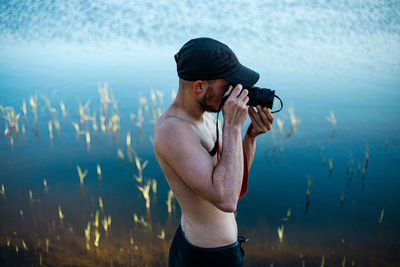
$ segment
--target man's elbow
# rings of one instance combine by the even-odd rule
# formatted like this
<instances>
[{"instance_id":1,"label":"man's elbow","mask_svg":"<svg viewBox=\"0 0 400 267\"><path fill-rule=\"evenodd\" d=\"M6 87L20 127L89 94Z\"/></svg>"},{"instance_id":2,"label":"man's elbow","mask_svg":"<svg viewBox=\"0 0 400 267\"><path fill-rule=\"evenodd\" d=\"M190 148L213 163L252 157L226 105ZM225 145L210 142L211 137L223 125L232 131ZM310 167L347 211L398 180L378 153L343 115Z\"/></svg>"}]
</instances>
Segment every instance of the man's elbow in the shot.
<instances>
[{"instance_id":1,"label":"man's elbow","mask_svg":"<svg viewBox=\"0 0 400 267\"><path fill-rule=\"evenodd\" d=\"M227 201L223 202L216 207L225 212L229 212L232 213L236 211L237 209L237 200L230 200L232 201Z\"/></svg>"}]
</instances>

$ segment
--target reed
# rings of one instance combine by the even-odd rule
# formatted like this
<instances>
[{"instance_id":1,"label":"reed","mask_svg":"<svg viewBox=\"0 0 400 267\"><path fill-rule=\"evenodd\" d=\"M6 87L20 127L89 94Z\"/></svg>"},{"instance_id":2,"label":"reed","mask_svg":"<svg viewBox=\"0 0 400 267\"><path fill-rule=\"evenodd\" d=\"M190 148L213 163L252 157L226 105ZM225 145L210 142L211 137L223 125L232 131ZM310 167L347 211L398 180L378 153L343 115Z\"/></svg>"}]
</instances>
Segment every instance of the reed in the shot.
<instances>
[{"instance_id":1,"label":"reed","mask_svg":"<svg viewBox=\"0 0 400 267\"><path fill-rule=\"evenodd\" d=\"M151 183L153 194L155 195L157 192L157 180L156 179L152 179L152 185Z\"/></svg>"},{"instance_id":2,"label":"reed","mask_svg":"<svg viewBox=\"0 0 400 267\"><path fill-rule=\"evenodd\" d=\"M329 169L329 174L331 174L333 170L333 161L331 157L328 161Z\"/></svg>"},{"instance_id":3,"label":"reed","mask_svg":"<svg viewBox=\"0 0 400 267\"><path fill-rule=\"evenodd\" d=\"M380 223L378 224L382 224L383 219L384 215L384 209L382 209L381 212L378 222Z\"/></svg>"},{"instance_id":4,"label":"reed","mask_svg":"<svg viewBox=\"0 0 400 267\"><path fill-rule=\"evenodd\" d=\"M296 130L296 126L302 121L295 115L294 108L293 109L292 107L288 109L289 115L289 119L291 123L292 132L295 132Z\"/></svg>"},{"instance_id":5,"label":"reed","mask_svg":"<svg viewBox=\"0 0 400 267\"><path fill-rule=\"evenodd\" d=\"M89 152L90 148L90 145L91 141L90 134L87 130L85 133L86 141L87 149Z\"/></svg>"},{"instance_id":6,"label":"reed","mask_svg":"<svg viewBox=\"0 0 400 267\"><path fill-rule=\"evenodd\" d=\"M166 202L168 210L168 214L171 214L172 210L172 200L174 196L173 191L171 190L169 190L168 195L167 201Z\"/></svg>"},{"instance_id":7,"label":"reed","mask_svg":"<svg viewBox=\"0 0 400 267\"><path fill-rule=\"evenodd\" d=\"M91 226L91 222L89 221L87 225L87 226L84 231L85 231L85 235L86 247L87 250L90 250L90 240Z\"/></svg>"},{"instance_id":8,"label":"reed","mask_svg":"<svg viewBox=\"0 0 400 267\"><path fill-rule=\"evenodd\" d=\"M54 126L57 133L59 132L60 128L60 124L57 118L54 118L53 121Z\"/></svg>"},{"instance_id":9,"label":"reed","mask_svg":"<svg viewBox=\"0 0 400 267\"><path fill-rule=\"evenodd\" d=\"M334 129L336 129L337 121L333 111L331 109L330 114L330 116L326 117L327 121L331 123L333 125Z\"/></svg>"},{"instance_id":10,"label":"reed","mask_svg":"<svg viewBox=\"0 0 400 267\"><path fill-rule=\"evenodd\" d=\"M102 174L100 165L99 162L96 166L98 178L101 179Z\"/></svg>"},{"instance_id":11,"label":"reed","mask_svg":"<svg viewBox=\"0 0 400 267\"><path fill-rule=\"evenodd\" d=\"M279 134L283 135L281 134L283 134L283 129L284 121L279 118L276 119L276 120L278 127Z\"/></svg>"},{"instance_id":12,"label":"reed","mask_svg":"<svg viewBox=\"0 0 400 267\"><path fill-rule=\"evenodd\" d=\"M319 266L324 267L325 265L325 256L324 255L322 256L321 265Z\"/></svg>"},{"instance_id":13,"label":"reed","mask_svg":"<svg viewBox=\"0 0 400 267\"><path fill-rule=\"evenodd\" d=\"M34 115L34 119L36 122L37 118L37 107L38 105L37 96L33 97L34 96L30 96L29 103L31 107L32 111Z\"/></svg>"},{"instance_id":14,"label":"reed","mask_svg":"<svg viewBox=\"0 0 400 267\"><path fill-rule=\"evenodd\" d=\"M342 261L342 267L345 267L346 263L346 256L344 256L344 259Z\"/></svg>"},{"instance_id":15,"label":"reed","mask_svg":"<svg viewBox=\"0 0 400 267\"><path fill-rule=\"evenodd\" d=\"M81 135L85 134L85 131L81 130L80 129L79 125L76 123L74 122L72 123L74 128L75 128L76 132L77 135Z\"/></svg>"},{"instance_id":16,"label":"reed","mask_svg":"<svg viewBox=\"0 0 400 267\"><path fill-rule=\"evenodd\" d=\"M99 206L102 211L103 209L103 201L101 197L98 198L99 204Z\"/></svg>"},{"instance_id":17,"label":"reed","mask_svg":"<svg viewBox=\"0 0 400 267\"><path fill-rule=\"evenodd\" d=\"M29 190L29 199L32 204L33 201L33 195L31 190Z\"/></svg>"},{"instance_id":18,"label":"reed","mask_svg":"<svg viewBox=\"0 0 400 267\"><path fill-rule=\"evenodd\" d=\"M118 149L117 154L119 160L123 161L124 159L124 154L122 150L120 149Z\"/></svg>"},{"instance_id":19,"label":"reed","mask_svg":"<svg viewBox=\"0 0 400 267\"><path fill-rule=\"evenodd\" d=\"M27 252L28 248L24 240L22 240L22 245L23 247Z\"/></svg>"},{"instance_id":20,"label":"reed","mask_svg":"<svg viewBox=\"0 0 400 267\"><path fill-rule=\"evenodd\" d=\"M52 121L50 120L49 119L48 124L49 138L52 139L53 139L53 132Z\"/></svg>"},{"instance_id":21,"label":"reed","mask_svg":"<svg viewBox=\"0 0 400 267\"><path fill-rule=\"evenodd\" d=\"M67 113L66 112L65 104L61 101L60 103L60 107L62 114L63 117L65 117Z\"/></svg>"},{"instance_id":22,"label":"reed","mask_svg":"<svg viewBox=\"0 0 400 267\"><path fill-rule=\"evenodd\" d=\"M279 240L282 244L283 240L284 230L284 225L280 226L282 227L277 227L277 229Z\"/></svg>"},{"instance_id":23,"label":"reed","mask_svg":"<svg viewBox=\"0 0 400 267\"><path fill-rule=\"evenodd\" d=\"M1 184L1 189L0 193L2 196L4 200L5 198L5 189L4 184Z\"/></svg>"},{"instance_id":24,"label":"reed","mask_svg":"<svg viewBox=\"0 0 400 267\"><path fill-rule=\"evenodd\" d=\"M49 248L50 242L48 238L45 238L45 246L46 252L49 252Z\"/></svg>"},{"instance_id":25,"label":"reed","mask_svg":"<svg viewBox=\"0 0 400 267\"><path fill-rule=\"evenodd\" d=\"M106 131L105 120L106 120L105 116L101 115L100 117L100 121L101 131L104 133Z\"/></svg>"},{"instance_id":26,"label":"reed","mask_svg":"<svg viewBox=\"0 0 400 267\"><path fill-rule=\"evenodd\" d=\"M47 181L45 178L43 181L44 189L47 194L48 191Z\"/></svg>"},{"instance_id":27,"label":"reed","mask_svg":"<svg viewBox=\"0 0 400 267\"><path fill-rule=\"evenodd\" d=\"M83 106L81 103L79 99L78 98L78 103L79 109L78 107L80 119L80 123L83 124L87 121L91 119L91 117L86 113L89 113L89 108L90 100L88 100Z\"/></svg>"},{"instance_id":28,"label":"reed","mask_svg":"<svg viewBox=\"0 0 400 267\"><path fill-rule=\"evenodd\" d=\"M127 147L130 147L131 145L131 135L129 129L127 132L126 139L126 143Z\"/></svg>"},{"instance_id":29,"label":"reed","mask_svg":"<svg viewBox=\"0 0 400 267\"><path fill-rule=\"evenodd\" d=\"M162 228L161 231L160 235L156 236L160 239L163 240L165 240L165 232Z\"/></svg>"},{"instance_id":30,"label":"reed","mask_svg":"<svg viewBox=\"0 0 400 267\"><path fill-rule=\"evenodd\" d=\"M61 206L58 206L58 212L59 218L62 223L64 216L64 215L62 211Z\"/></svg>"},{"instance_id":31,"label":"reed","mask_svg":"<svg viewBox=\"0 0 400 267\"><path fill-rule=\"evenodd\" d=\"M385 137L385 147L384 145L385 149L387 149L388 143L388 139L389 138Z\"/></svg>"},{"instance_id":32,"label":"reed","mask_svg":"<svg viewBox=\"0 0 400 267\"><path fill-rule=\"evenodd\" d=\"M76 166L78 174L80 180L80 184L83 186L84 179L86 176L88 172L88 171L86 168L83 174L82 171L79 165Z\"/></svg>"},{"instance_id":33,"label":"reed","mask_svg":"<svg viewBox=\"0 0 400 267\"><path fill-rule=\"evenodd\" d=\"M1 107L0 110L1 110L3 114L2 115L4 119L8 122L9 129L9 131L6 123L6 129L4 133L5 135L6 136L14 131L15 131L16 134L19 134L19 128L18 121L20 117L20 114L15 112L13 107L9 106L4 107L0 106Z\"/></svg>"},{"instance_id":34,"label":"reed","mask_svg":"<svg viewBox=\"0 0 400 267\"><path fill-rule=\"evenodd\" d=\"M23 100L22 109L25 119L27 116L27 109L25 100Z\"/></svg>"},{"instance_id":35,"label":"reed","mask_svg":"<svg viewBox=\"0 0 400 267\"><path fill-rule=\"evenodd\" d=\"M143 171L146 167L148 163L148 160L147 160L142 163L140 159L136 153L136 152L133 151L134 156L135 160L136 167L138 171L138 176L135 175L136 180L140 183L142 183L143 179Z\"/></svg>"},{"instance_id":36,"label":"reed","mask_svg":"<svg viewBox=\"0 0 400 267\"><path fill-rule=\"evenodd\" d=\"M142 186L137 186L140 191L142 192L143 196L146 201L146 209L149 210L150 208L150 196L149 191L150 193L150 187L151 183L149 180L146 185Z\"/></svg>"},{"instance_id":37,"label":"reed","mask_svg":"<svg viewBox=\"0 0 400 267\"><path fill-rule=\"evenodd\" d=\"M94 225L96 228L97 230L99 227L99 212L97 209L95 217Z\"/></svg>"},{"instance_id":38,"label":"reed","mask_svg":"<svg viewBox=\"0 0 400 267\"><path fill-rule=\"evenodd\" d=\"M95 232L95 237L94 244L97 248L99 245L100 233L98 229L96 227Z\"/></svg>"}]
</instances>

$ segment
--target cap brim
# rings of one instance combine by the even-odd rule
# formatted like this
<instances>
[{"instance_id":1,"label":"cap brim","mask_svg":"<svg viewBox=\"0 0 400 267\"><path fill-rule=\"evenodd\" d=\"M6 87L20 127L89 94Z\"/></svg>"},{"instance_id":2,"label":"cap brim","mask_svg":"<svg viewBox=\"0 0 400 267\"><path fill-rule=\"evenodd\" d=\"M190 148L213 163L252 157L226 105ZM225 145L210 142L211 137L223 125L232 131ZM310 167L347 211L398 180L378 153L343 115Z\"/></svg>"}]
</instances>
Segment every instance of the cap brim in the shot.
<instances>
[{"instance_id":1,"label":"cap brim","mask_svg":"<svg viewBox=\"0 0 400 267\"><path fill-rule=\"evenodd\" d=\"M241 84L245 87L250 87L257 83L260 77L258 73L240 64L234 72L230 74L223 78L225 79L231 83L235 85L237 84Z\"/></svg>"}]
</instances>

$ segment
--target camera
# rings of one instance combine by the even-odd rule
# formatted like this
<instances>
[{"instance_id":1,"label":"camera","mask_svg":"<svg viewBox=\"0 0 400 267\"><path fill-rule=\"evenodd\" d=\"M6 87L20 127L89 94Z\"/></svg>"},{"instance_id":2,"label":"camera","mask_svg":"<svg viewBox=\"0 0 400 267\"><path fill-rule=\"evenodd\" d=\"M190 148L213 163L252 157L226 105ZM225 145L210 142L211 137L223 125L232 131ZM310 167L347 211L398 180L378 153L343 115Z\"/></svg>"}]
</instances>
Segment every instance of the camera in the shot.
<instances>
[{"instance_id":1,"label":"camera","mask_svg":"<svg viewBox=\"0 0 400 267\"><path fill-rule=\"evenodd\" d=\"M262 107L266 107L270 109L272 109L275 95L275 90L273 90L266 88L262 88L251 86L253 87L246 88L242 88L248 90L248 96L249 98L248 105L252 106L256 106L259 105Z\"/></svg>"},{"instance_id":2,"label":"camera","mask_svg":"<svg viewBox=\"0 0 400 267\"><path fill-rule=\"evenodd\" d=\"M283 105L282 100L276 95L275 94L275 90L270 89L266 88L261 88L253 86L251 87L245 87L241 90L247 89L249 93L248 94L249 99L248 104L250 106L255 106L259 105L262 107L266 107L270 109L272 109L274 100L274 98L277 98L280 102L281 106L279 110L271 111L271 113L275 113L280 111L281 109L282 111ZM225 102L229 96L230 95L223 97L220 107L219 111L220 110ZM235 84L231 86L235 87Z\"/></svg>"}]
</instances>

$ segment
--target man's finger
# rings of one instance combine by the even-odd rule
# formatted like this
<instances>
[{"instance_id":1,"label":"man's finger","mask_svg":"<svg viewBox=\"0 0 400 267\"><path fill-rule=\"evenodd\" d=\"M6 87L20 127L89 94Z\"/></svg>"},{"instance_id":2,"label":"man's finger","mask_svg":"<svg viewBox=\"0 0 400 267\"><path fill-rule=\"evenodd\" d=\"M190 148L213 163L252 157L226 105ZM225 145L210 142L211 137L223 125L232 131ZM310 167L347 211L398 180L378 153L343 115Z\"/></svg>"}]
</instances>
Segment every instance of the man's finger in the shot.
<instances>
[{"instance_id":1,"label":"man's finger","mask_svg":"<svg viewBox=\"0 0 400 267\"><path fill-rule=\"evenodd\" d=\"M268 118L266 114L264 109L262 109L260 105L257 105L258 114L259 114L263 122L263 124L265 124L270 123Z\"/></svg>"},{"instance_id":2,"label":"man's finger","mask_svg":"<svg viewBox=\"0 0 400 267\"><path fill-rule=\"evenodd\" d=\"M241 90L242 92L242 88L243 88L241 84L237 84L239 85L236 85L232 92L230 96L230 98L237 98L240 94Z\"/></svg>"},{"instance_id":3,"label":"man's finger","mask_svg":"<svg viewBox=\"0 0 400 267\"><path fill-rule=\"evenodd\" d=\"M255 110L254 111L253 107L249 107L249 115L256 129L257 128L258 130L262 129L262 126L263 124L259 116Z\"/></svg>"},{"instance_id":4,"label":"man's finger","mask_svg":"<svg viewBox=\"0 0 400 267\"><path fill-rule=\"evenodd\" d=\"M233 86L231 85L229 85L229 87L227 91L224 95L224 96L228 96L232 91L233 90Z\"/></svg>"},{"instance_id":5,"label":"man's finger","mask_svg":"<svg viewBox=\"0 0 400 267\"><path fill-rule=\"evenodd\" d=\"M272 123L274 119L274 118L271 112L268 108L265 107L263 108L268 119L270 123Z\"/></svg>"}]
</instances>

